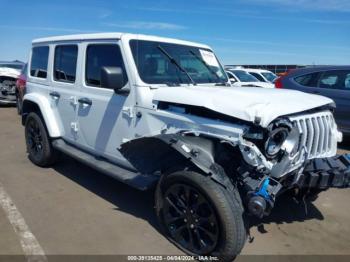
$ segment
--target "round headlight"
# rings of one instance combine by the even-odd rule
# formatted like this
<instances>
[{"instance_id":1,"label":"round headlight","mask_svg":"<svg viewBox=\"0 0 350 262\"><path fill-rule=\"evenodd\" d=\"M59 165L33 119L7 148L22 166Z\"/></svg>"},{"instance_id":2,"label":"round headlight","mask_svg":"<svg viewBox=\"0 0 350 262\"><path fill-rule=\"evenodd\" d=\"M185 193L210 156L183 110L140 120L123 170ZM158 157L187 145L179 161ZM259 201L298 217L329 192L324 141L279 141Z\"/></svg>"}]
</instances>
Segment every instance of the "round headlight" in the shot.
<instances>
[{"instance_id":1,"label":"round headlight","mask_svg":"<svg viewBox=\"0 0 350 262\"><path fill-rule=\"evenodd\" d=\"M265 144L265 151L268 157L276 157L276 156L280 151L283 144L287 138L289 133L288 129L283 127L279 128L277 128L270 133L268 138Z\"/></svg>"}]
</instances>

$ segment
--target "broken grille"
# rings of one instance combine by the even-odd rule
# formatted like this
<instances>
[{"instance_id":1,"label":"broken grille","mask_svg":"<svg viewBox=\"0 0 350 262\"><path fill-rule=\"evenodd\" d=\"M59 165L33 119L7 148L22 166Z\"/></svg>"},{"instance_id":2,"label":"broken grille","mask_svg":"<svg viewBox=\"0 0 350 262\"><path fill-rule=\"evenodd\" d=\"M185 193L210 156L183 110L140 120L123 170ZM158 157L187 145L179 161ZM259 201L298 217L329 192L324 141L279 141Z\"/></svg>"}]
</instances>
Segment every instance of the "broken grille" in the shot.
<instances>
[{"instance_id":1,"label":"broken grille","mask_svg":"<svg viewBox=\"0 0 350 262\"><path fill-rule=\"evenodd\" d=\"M322 157L326 157L333 156L336 152L337 142L336 135L337 129L332 113L328 111L307 115L298 116L289 118L298 128L300 133L300 139L299 150L306 149L309 159Z\"/></svg>"}]
</instances>

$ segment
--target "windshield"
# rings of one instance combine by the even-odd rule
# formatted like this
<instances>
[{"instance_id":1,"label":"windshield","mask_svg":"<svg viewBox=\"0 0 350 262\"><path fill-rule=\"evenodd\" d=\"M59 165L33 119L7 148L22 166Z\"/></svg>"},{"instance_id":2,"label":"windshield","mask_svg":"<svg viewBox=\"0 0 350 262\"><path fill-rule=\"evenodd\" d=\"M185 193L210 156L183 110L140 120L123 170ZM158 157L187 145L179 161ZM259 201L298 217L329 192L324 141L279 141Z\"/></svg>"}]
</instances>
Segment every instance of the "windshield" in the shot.
<instances>
[{"instance_id":1,"label":"windshield","mask_svg":"<svg viewBox=\"0 0 350 262\"><path fill-rule=\"evenodd\" d=\"M232 70L231 72L235 74L236 76L240 81L241 82L259 82L259 80L253 76L246 72L241 70Z\"/></svg>"},{"instance_id":2,"label":"windshield","mask_svg":"<svg viewBox=\"0 0 350 262\"><path fill-rule=\"evenodd\" d=\"M269 82L273 82L277 77L276 75L271 72L262 72L262 74Z\"/></svg>"},{"instance_id":3,"label":"windshield","mask_svg":"<svg viewBox=\"0 0 350 262\"><path fill-rule=\"evenodd\" d=\"M4 67L9 68L21 70L23 67L23 65L19 64L0 64L0 68L6 68Z\"/></svg>"},{"instance_id":4,"label":"windshield","mask_svg":"<svg viewBox=\"0 0 350 262\"><path fill-rule=\"evenodd\" d=\"M130 45L132 52L140 77L143 82L150 84L163 84L172 85L196 83L198 84L205 83L222 83L228 81L227 77L214 54L211 50L197 47L168 43L151 41L137 40L131 40Z\"/></svg>"}]
</instances>

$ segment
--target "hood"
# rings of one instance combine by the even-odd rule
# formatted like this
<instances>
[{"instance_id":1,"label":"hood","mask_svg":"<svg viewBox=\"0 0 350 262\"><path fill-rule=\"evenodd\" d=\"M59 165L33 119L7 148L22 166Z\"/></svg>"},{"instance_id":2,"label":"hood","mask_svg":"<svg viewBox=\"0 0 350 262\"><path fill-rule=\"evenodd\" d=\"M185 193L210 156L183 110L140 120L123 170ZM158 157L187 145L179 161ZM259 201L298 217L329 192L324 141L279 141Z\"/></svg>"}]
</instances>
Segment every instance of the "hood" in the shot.
<instances>
[{"instance_id":1,"label":"hood","mask_svg":"<svg viewBox=\"0 0 350 262\"><path fill-rule=\"evenodd\" d=\"M233 84L233 86L246 87L256 87L269 88L273 88L275 87L274 84L265 82L237 82Z\"/></svg>"},{"instance_id":2,"label":"hood","mask_svg":"<svg viewBox=\"0 0 350 262\"><path fill-rule=\"evenodd\" d=\"M18 78L21 73L21 71L16 69L5 67L0 67L0 76L5 76L14 78Z\"/></svg>"},{"instance_id":3,"label":"hood","mask_svg":"<svg viewBox=\"0 0 350 262\"><path fill-rule=\"evenodd\" d=\"M164 87L156 89L153 98L154 101L159 101L204 107L214 111L250 122L254 122L256 117L261 118L260 125L266 128L272 121L278 117L308 110L333 103L331 99L322 96L309 94L298 91L282 89L276 89L236 87L193 86L186 87Z\"/></svg>"}]
</instances>

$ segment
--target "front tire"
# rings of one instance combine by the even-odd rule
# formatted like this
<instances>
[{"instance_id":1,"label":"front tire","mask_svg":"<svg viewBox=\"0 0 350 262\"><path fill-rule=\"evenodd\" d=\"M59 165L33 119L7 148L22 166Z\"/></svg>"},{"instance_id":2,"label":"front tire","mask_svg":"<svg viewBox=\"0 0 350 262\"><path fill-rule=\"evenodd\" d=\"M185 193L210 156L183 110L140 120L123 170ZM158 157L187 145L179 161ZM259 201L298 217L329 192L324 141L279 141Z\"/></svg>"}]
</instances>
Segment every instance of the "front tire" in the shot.
<instances>
[{"instance_id":1,"label":"front tire","mask_svg":"<svg viewBox=\"0 0 350 262\"><path fill-rule=\"evenodd\" d=\"M28 155L29 159L36 165L43 167L47 167L53 164L57 161L57 153L53 147L52 147L50 139L42 118L36 113L32 112L26 117L25 128L25 136Z\"/></svg>"},{"instance_id":2,"label":"front tire","mask_svg":"<svg viewBox=\"0 0 350 262\"><path fill-rule=\"evenodd\" d=\"M243 220L243 208L237 189L228 190L215 182L209 177L195 172L181 171L165 176L159 183L156 192L156 207L157 215L162 230L168 239L187 254L195 256L213 256L217 257L222 261L232 261L240 252L244 245L246 238L246 232Z\"/></svg>"}]
</instances>

